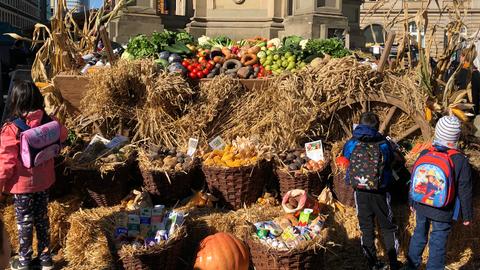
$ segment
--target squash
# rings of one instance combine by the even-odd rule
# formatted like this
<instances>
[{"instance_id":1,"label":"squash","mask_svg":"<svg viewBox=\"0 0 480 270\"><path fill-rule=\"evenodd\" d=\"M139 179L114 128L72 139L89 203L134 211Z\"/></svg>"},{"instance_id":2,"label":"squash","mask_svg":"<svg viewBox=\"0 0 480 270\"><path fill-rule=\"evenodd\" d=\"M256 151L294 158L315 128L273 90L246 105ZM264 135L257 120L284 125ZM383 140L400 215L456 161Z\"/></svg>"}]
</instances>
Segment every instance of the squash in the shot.
<instances>
[{"instance_id":1,"label":"squash","mask_svg":"<svg viewBox=\"0 0 480 270\"><path fill-rule=\"evenodd\" d=\"M194 267L195 270L248 270L249 266L250 256L248 250L242 241L228 233L220 232L205 238L201 241L197 255Z\"/></svg>"},{"instance_id":2,"label":"squash","mask_svg":"<svg viewBox=\"0 0 480 270\"><path fill-rule=\"evenodd\" d=\"M35 86L36 84L37 88L42 89L50 85L50 83L44 82L35 82Z\"/></svg>"}]
</instances>

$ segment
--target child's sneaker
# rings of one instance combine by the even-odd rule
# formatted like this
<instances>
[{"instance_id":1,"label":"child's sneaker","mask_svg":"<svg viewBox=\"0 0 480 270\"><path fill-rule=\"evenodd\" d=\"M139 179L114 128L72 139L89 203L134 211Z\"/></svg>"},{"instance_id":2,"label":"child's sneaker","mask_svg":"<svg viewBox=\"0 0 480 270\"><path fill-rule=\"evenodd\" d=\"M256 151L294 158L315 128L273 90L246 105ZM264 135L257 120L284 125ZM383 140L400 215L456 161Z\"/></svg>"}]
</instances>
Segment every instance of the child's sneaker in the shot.
<instances>
[{"instance_id":1,"label":"child's sneaker","mask_svg":"<svg viewBox=\"0 0 480 270\"><path fill-rule=\"evenodd\" d=\"M11 270L28 270L33 269L29 266L31 265L22 265L18 257L14 257L10 262L10 266Z\"/></svg>"},{"instance_id":2,"label":"child's sneaker","mask_svg":"<svg viewBox=\"0 0 480 270\"><path fill-rule=\"evenodd\" d=\"M52 260L51 259L46 261L40 261L40 260L37 256L32 262L34 266L35 269L40 270L50 270L54 269L54 265Z\"/></svg>"},{"instance_id":3,"label":"child's sneaker","mask_svg":"<svg viewBox=\"0 0 480 270\"><path fill-rule=\"evenodd\" d=\"M47 261L42 261L40 262L41 270L50 270L54 269L54 265L52 260L51 259Z\"/></svg>"},{"instance_id":4,"label":"child's sneaker","mask_svg":"<svg viewBox=\"0 0 480 270\"><path fill-rule=\"evenodd\" d=\"M385 263L381 262L378 262L370 269L375 270L387 270L388 268L388 267Z\"/></svg>"}]
</instances>

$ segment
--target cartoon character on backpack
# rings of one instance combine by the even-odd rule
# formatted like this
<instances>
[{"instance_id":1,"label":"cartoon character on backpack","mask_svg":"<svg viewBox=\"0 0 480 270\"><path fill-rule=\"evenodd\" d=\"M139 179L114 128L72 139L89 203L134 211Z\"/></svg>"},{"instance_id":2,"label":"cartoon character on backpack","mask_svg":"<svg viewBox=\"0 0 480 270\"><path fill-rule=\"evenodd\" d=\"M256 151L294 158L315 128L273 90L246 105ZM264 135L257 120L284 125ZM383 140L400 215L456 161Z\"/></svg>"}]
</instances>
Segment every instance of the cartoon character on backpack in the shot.
<instances>
[{"instance_id":1,"label":"cartoon character on backpack","mask_svg":"<svg viewBox=\"0 0 480 270\"><path fill-rule=\"evenodd\" d=\"M448 152L438 152L431 148L428 153L418 159L414 166L412 177L412 182L410 194L411 198L415 201L423 204L439 208L447 206L453 199L454 195L454 182L452 178L454 169L450 156L459 152L450 149Z\"/></svg>"}]
</instances>

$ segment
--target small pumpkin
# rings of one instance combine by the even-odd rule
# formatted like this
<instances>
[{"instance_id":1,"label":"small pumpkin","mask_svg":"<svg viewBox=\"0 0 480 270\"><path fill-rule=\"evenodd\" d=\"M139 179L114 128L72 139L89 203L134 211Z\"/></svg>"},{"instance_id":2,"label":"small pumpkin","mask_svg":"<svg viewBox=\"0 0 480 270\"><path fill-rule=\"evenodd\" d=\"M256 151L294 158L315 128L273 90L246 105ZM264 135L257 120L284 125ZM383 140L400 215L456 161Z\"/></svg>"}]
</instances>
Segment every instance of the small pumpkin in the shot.
<instances>
[{"instance_id":1,"label":"small pumpkin","mask_svg":"<svg viewBox=\"0 0 480 270\"><path fill-rule=\"evenodd\" d=\"M249 254L248 250L241 240L228 233L220 232L205 238L201 241L194 266L194 270L249 270Z\"/></svg>"}]
</instances>

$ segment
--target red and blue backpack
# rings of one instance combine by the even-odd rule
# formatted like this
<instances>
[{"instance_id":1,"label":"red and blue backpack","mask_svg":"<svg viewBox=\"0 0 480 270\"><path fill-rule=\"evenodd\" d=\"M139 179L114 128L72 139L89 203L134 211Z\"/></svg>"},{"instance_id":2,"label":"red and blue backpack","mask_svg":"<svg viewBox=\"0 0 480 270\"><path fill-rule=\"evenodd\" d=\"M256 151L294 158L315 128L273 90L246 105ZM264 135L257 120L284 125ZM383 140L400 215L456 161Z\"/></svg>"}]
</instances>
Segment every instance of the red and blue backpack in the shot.
<instances>
[{"instance_id":1,"label":"red and blue backpack","mask_svg":"<svg viewBox=\"0 0 480 270\"><path fill-rule=\"evenodd\" d=\"M414 165L414 166L411 178L410 195L413 201L436 208L442 208L447 206L452 203L455 197L455 181L454 183L455 174L454 165L451 157L459 152L453 149L443 152L437 150L432 146L427 153L418 158Z\"/></svg>"}]
</instances>

